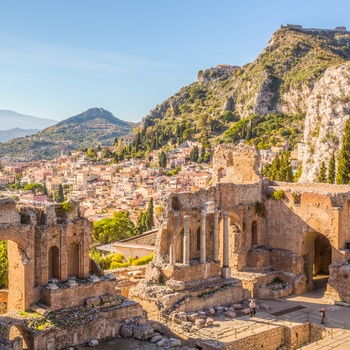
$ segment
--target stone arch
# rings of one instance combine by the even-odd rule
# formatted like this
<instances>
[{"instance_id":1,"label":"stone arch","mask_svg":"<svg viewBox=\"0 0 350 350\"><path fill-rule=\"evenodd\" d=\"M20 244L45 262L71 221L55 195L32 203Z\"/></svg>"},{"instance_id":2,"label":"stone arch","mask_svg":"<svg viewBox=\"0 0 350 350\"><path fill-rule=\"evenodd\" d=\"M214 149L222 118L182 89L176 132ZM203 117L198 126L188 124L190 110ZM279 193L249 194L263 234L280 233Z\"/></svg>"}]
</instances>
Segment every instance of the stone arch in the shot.
<instances>
[{"instance_id":1,"label":"stone arch","mask_svg":"<svg viewBox=\"0 0 350 350\"><path fill-rule=\"evenodd\" d=\"M78 243L74 242L68 246L68 253L67 257L68 267L68 277L76 277L80 276L80 247Z\"/></svg>"},{"instance_id":2,"label":"stone arch","mask_svg":"<svg viewBox=\"0 0 350 350\"><path fill-rule=\"evenodd\" d=\"M7 312L13 310L21 310L26 309L27 295L27 291L31 291L29 287L31 283L30 275L28 277L28 265L30 265L30 260L26 251L22 247L24 246L17 243L22 241L16 239L13 236L9 237L5 237L2 235L0 235L1 238L9 238L1 240L7 241L8 269L8 287L7 302L3 305L5 309L7 303Z\"/></svg>"},{"instance_id":3,"label":"stone arch","mask_svg":"<svg viewBox=\"0 0 350 350\"><path fill-rule=\"evenodd\" d=\"M254 246L254 245L257 246L258 244L258 230L257 221L255 220L252 221L251 230L251 245Z\"/></svg>"},{"instance_id":4,"label":"stone arch","mask_svg":"<svg viewBox=\"0 0 350 350\"><path fill-rule=\"evenodd\" d=\"M59 249L55 246L51 246L48 252L48 275L49 279L60 279L60 268Z\"/></svg>"},{"instance_id":5,"label":"stone arch","mask_svg":"<svg viewBox=\"0 0 350 350\"><path fill-rule=\"evenodd\" d=\"M33 349L33 340L29 332L24 328L20 325L15 324L10 327L8 337L10 341L16 340L16 343L22 343L22 349ZM20 338L21 340L17 339Z\"/></svg>"},{"instance_id":6,"label":"stone arch","mask_svg":"<svg viewBox=\"0 0 350 350\"><path fill-rule=\"evenodd\" d=\"M324 235L318 232L307 232L302 241L302 245L301 254L304 260L304 271L307 278L307 283L308 289L312 289L314 286L314 281L317 275L318 280L322 275L326 281L328 278L329 270L329 266L332 261L332 246L330 240Z\"/></svg>"}]
</instances>

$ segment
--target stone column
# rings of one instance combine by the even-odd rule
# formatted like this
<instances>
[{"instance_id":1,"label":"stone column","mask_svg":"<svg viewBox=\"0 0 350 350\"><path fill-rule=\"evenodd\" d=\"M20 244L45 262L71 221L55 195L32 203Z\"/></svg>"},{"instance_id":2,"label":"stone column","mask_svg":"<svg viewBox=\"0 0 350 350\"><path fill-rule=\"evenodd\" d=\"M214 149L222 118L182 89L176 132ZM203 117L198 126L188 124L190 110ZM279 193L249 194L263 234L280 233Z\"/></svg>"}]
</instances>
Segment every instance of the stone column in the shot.
<instances>
[{"instance_id":1,"label":"stone column","mask_svg":"<svg viewBox=\"0 0 350 350\"><path fill-rule=\"evenodd\" d=\"M190 255L190 248L189 229L188 223L189 221L189 217L190 216L186 215L184 217L184 229L183 248L183 264L185 265L189 265Z\"/></svg>"},{"instance_id":2,"label":"stone column","mask_svg":"<svg viewBox=\"0 0 350 350\"><path fill-rule=\"evenodd\" d=\"M175 251L174 246L172 243L169 248L169 264L173 266L174 264L175 266Z\"/></svg>"},{"instance_id":3,"label":"stone column","mask_svg":"<svg viewBox=\"0 0 350 350\"><path fill-rule=\"evenodd\" d=\"M231 271L229 265L229 233L228 214L229 213L226 212L222 213L223 217L223 266L221 270L221 274L223 278L230 278L231 276Z\"/></svg>"},{"instance_id":4,"label":"stone column","mask_svg":"<svg viewBox=\"0 0 350 350\"><path fill-rule=\"evenodd\" d=\"M219 249L218 234L218 229L219 211L217 210L215 210L214 215L214 220L213 239L213 245L214 243L213 252L213 259L215 262L219 262L218 253Z\"/></svg>"},{"instance_id":5,"label":"stone column","mask_svg":"<svg viewBox=\"0 0 350 350\"><path fill-rule=\"evenodd\" d=\"M204 210L201 211L200 224L200 262L202 263L206 263L206 231L205 227L206 223L206 211Z\"/></svg>"}]
</instances>

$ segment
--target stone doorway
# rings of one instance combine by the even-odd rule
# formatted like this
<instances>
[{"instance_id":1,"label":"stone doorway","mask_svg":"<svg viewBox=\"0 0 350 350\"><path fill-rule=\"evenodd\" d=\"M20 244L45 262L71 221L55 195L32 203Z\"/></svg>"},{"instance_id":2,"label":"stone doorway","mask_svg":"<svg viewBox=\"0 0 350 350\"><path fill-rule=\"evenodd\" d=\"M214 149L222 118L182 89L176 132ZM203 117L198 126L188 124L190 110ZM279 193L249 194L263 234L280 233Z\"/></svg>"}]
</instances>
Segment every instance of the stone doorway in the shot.
<instances>
[{"instance_id":1,"label":"stone doorway","mask_svg":"<svg viewBox=\"0 0 350 350\"><path fill-rule=\"evenodd\" d=\"M329 274L329 266L332 261L332 248L329 239L321 234L315 237L314 244L314 248L313 271L313 285L314 289L325 289L328 282Z\"/></svg>"}]
</instances>

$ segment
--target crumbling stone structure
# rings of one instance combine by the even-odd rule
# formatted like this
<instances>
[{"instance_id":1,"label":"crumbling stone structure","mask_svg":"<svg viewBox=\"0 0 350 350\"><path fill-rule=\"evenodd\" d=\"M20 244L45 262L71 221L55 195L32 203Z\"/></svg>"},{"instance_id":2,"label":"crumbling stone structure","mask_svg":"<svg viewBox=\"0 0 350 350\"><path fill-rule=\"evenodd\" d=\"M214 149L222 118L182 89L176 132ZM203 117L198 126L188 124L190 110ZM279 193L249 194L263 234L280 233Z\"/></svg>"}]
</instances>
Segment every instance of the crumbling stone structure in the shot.
<instances>
[{"instance_id":1,"label":"crumbling stone structure","mask_svg":"<svg viewBox=\"0 0 350 350\"><path fill-rule=\"evenodd\" d=\"M146 304L145 292L156 283L165 283L170 290L166 291L167 301L161 303L158 296L158 308L169 310L181 307L181 295L174 296L171 291L187 291L187 295L194 295L194 284L197 289L204 288L210 294L209 284L214 297L220 283L232 283L242 291L231 293L233 299L244 296L247 287L253 297L274 298L292 293L300 294L313 288L313 276L319 274L331 274L329 281L329 289L338 291L344 301L349 299L344 282L347 278L335 278L332 274L346 269L328 268L333 262L342 261L345 265L350 256L350 200L349 187L332 185L324 186L316 185L304 186L297 184L274 184L262 179L258 171L259 154L257 150L242 144L236 145L219 145L215 151L213 163L213 186L194 193L171 194L165 201L165 215L163 224L158 233L154 262L148 267L145 281L132 294ZM277 293L275 281L282 281ZM273 196L278 189L280 196ZM210 298L206 298L210 307Z\"/></svg>"},{"instance_id":2,"label":"crumbling stone structure","mask_svg":"<svg viewBox=\"0 0 350 350\"><path fill-rule=\"evenodd\" d=\"M92 223L79 215L79 209L77 203L73 204L70 212L65 212L60 204L52 204L42 207L21 207L19 212L13 199L0 199L0 240L8 240L9 281L8 309L27 310L31 305L44 297L44 289L52 282L67 281L69 277L89 278L90 262L88 252L91 241Z\"/></svg>"}]
</instances>

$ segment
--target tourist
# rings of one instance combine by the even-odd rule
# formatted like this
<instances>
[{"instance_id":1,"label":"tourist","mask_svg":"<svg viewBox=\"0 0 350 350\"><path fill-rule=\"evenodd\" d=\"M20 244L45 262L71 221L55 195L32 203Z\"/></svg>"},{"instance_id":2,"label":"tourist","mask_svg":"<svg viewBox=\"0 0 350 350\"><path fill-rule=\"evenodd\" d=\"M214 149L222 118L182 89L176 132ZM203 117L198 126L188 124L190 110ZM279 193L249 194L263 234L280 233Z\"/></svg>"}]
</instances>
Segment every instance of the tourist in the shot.
<instances>
[{"instance_id":1,"label":"tourist","mask_svg":"<svg viewBox=\"0 0 350 350\"><path fill-rule=\"evenodd\" d=\"M256 313L256 304L254 299L251 299L250 306L250 317L254 317Z\"/></svg>"},{"instance_id":2,"label":"tourist","mask_svg":"<svg viewBox=\"0 0 350 350\"><path fill-rule=\"evenodd\" d=\"M324 324L325 318L326 317L325 308L323 307L319 310L321 314L321 324Z\"/></svg>"}]
</instances>

